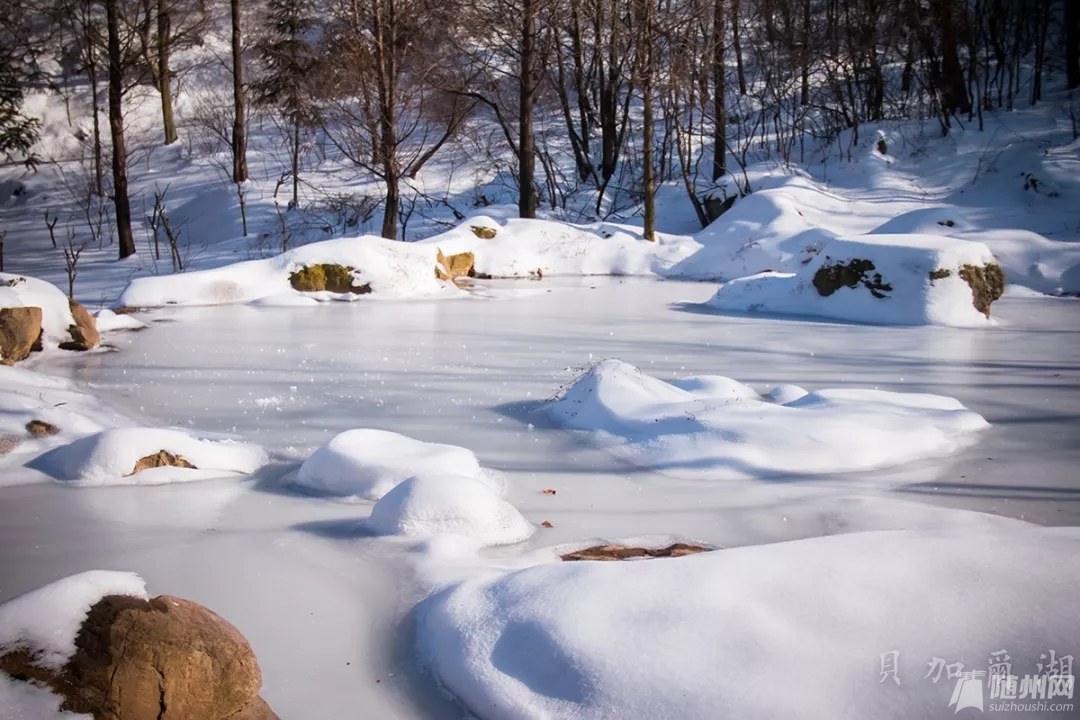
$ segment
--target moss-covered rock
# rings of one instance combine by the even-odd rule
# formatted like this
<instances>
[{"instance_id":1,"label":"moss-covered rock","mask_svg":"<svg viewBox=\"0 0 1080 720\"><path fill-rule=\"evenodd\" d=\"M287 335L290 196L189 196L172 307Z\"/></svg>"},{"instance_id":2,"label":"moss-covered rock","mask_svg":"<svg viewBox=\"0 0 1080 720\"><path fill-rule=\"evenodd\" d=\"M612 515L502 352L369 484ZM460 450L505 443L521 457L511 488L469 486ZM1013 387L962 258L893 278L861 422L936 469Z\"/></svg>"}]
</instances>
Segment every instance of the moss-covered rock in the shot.
<instances>
[{"instance_id":1,"label":"moss-covered rock","mask_svg":"<svg viewBox=\"0 0 1080 720\"><path fill-rule=\"evenodd\" d=\"M489 240L495 238L497 234L497 228L488 226L478 226L474 225L469 227L474 235L481 239Z\"/></svg>"},{"instance_id":2,"label":"moss-covered rock","mask_svg":"<svg viewBox=\"0 0 1080 720\"><path fill-rule=\"evenodd\" d=\"M965 265L961 267L958 274L972 289L974 307L989 318L991 304L1003 295L1005 284L1005 278L1003 270L999 264L991 263L983 266Z\"/></svg>"},{"instance_id":3,"label":"moss-covered rock","mask_svg":"<svg viewBox=\"0 0 1080 720\"><path fill-rule=\"evenodd\" d=\"M302 292L321 292L325 291L337 293L366 294L371 292L371 284L355 285L352 267L331 263L324 263L305 266L290 274L290 284L296 290Z\"/></svg>"},{"instance_id":4,"label":"moss-covered rock","mask_svg":"<svg viewBox=\"0 0 1080 720\"><path fill-rule=\"evenodd\" d=\"M865 286L873 296L880 299L888 297L887 293L893 290L891 284L885 282L880 273L874 272L875 266L871 261L863 259L852 259L845 263L840 262L829 265L823 265L815 274L812 281L815 288L821 296L828 297L844 286L853 289L861 285Z\"/></svg>"},{"instance_id":5,"label":"moss-covered rock","mask_svg":"<svg viewBox=\"0 0 1080 720\"><path fill-rule=\"evenodd\" d=\"M950 277L952 274L951 270L943 268L940 268L929 273L929 277L932 282L938 280L944 279Z\"/></svg>"}]
</instances>

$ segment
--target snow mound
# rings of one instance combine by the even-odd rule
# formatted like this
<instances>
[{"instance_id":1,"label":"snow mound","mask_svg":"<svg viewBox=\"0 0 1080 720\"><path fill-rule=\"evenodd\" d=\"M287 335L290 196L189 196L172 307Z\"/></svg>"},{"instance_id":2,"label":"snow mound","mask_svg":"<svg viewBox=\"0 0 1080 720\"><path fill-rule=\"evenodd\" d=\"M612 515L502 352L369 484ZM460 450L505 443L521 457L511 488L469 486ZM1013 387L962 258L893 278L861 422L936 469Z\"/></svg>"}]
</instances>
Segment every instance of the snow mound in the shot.
<instances>
[{"instance_id":1,"label":"snow mound","mask_svg":"<svg viewBox=\"0 0 1080 720\"><path fill-rule=\"evenodd\" d=\"M29 592L0 605L0 654L21 649L35 654L35 665L59 671L75 652L75 637L89 609L102 598L109 595L124 595L148 599L144 581L135 573L95 570L70 576Z\"/></svg>"},{"instance_id":2,"label":"snow mound","mask_svg":"<svg viewBox=\"0 0 1080 720\"><path fill-rule=\"evenodd\" d=\"M341 433L319 448L301 465L295 480L295 484L319 493L342 497L357 497L374 500L381 498L396 486L409 478L452 475L473 479L489 486L492 490L501 491L501 486L481 470L477 456L463 447L421 441L397 433L374 429L355 429Z\"/></svg>"},{"instance_id":3,"label":"snow mound","mask_svg":"<svg viewBox=\"0 0 1080 720\"><path fill-rule=\"evenodd\" d=\"M156 485L250 474L266 463L266 452L259 446L232 440L203 438L183 430L129 427L111 429L83 437L40 456L33 464L38 469L58 479L82 486L129 485ZM133 474L136 463L145 457L157 455L162 449L187 461L196 468L170 466L154 467Z\"/></svg>"},{"instance_id":4,"label":"snow mound","mask_svg":"<svg viewBox=\"0 0 1080 720\"><path fill-rule=\"evenodd\" d=\"M33 277L4 273L0 273L0 308L11 307L38 307L42 309L42 327L44 334L43 341L54 346L72 339L67 329L75 323L70 307L68 297L53 284Z\"/></svg>"},{"instance_id":5,"label":"snow mound","mask_svg":"<svg viewBox=\"0 0 1080 720\"><path fill-rule=\"evenodd\" d=\"M108 332L124 330L139 330L144 329L149 326L144 322L129 314L119 314L107 309L103 309L96 314L96 323L97 329L101 332Z\"/></svg>"},{"instance_id":6,"label":"snow mound","mask_svg":"<svg viewBox=\"0 0 1080 720\"><path fill-rule=\"evenodd\" d=\"M486 545L510 544L526 540L535 530L514 507L502 499L487 485L468 477L440 476L412 477L394 487L374 504L367 526L377 534L422 537L450 534L464 536Z\"/></svg>"},{"instance_id":7,"label":"snow mound","mask_svg":"<svg viewBox=\"0 0 1080 720\"><path fill-rule=\"evenodd\" d=\"M436 249L431 246L391 241L371 236L355 238L344 238L309 244L268 259L247 261L207 270L165 276L137 278L126 288L120 299L121 304L134 307L161 306L166 304L197 305L242 304L269 298L273 304L282 304L285 296L302 297L309 295L293 290L289 275L303 267L320 264L337 264L353 268L353 284L358 287L369 283L373 297L398 298L436 295L442 293L458 294L454 287L435 278ZM311 295L320 299L354 299L368 295L319 293Z\"/></svg>"},{"instance_id":8,"label":"snow mound","mask_svg":"<svg viewBox=\"0 0 1080 720\"><path fill-rule=\"evenodd\" d=\"M845 203L834 198L808 179L793 177L786 180L782 187L766 189L738 199L730 210L697 234L694 239L703 247L671 268L667 276L697 280L728 280L769 271L792 271L838 236L829 226L836 224L834 213L843 212Z\"/></svg>"},{"instance_id":9,"label":"snow mound","mask_svg":"<svg viewBox=\"0 0 1080 720\"><path fill-rule=\"evenodd\" d=\"M627 461L670 475L730 479L787 475L814 475L884 468L923 458L945 456L971 444L973 434L990 426L983 418L949 397L926 394L902 393L865 389L826 389L811 393L787 384L764 396L747 386L725 377L686 378L669 384L619 360L606 360L588 371L547 407L548 414L565 427L592 432L599 443Z\"/></svg>"},{"instance_id":10,"label":"snow mound","mask_svg":"<svg viewBox=\"0 0 1080 720\"><path fill-rule=\"evenodd\" d=\"M418 614L420 648L440 681L478 717L505 720L545 717L565 720L642 718L797 717L812 720L868 716L901 720L950 714L949 700L958 684L942 673L937 683L926 675L935 658L986 672L991 654L1006 648L1016 674L1036 674L1036 663L1052 649L1060 657L1080 645L1080 607L1073 596L1080 579L1080 530L1028 528L1011 532L972 534L918 531L859 533L632 563L550 563L499 576L466 581L424 601ZM882 673L883 656L896 652L898 685ZM1022 607L1024 622L1009 622Z\"/></svg>"},{"instance_id":11,"label":"snow mound","mask_svg":"<svg viewBox=\"0 0 1080 720\"><path fill-rule=\"evenodd\" d=\"M660 275L701 246L688 237L659 235L655 242L643 240L640 229L607 223L581 225L543 220L525 219L496 220L486 215L473 216L446 233L421 241L417 245L439 248L447 255L469 252L474 253L476 273L498 277L530 277L554 275Z\"/></svg>"},{"instance_id":12,"label":"snow mound","mask_svg":"<svg viewBox=\"0 0 1080 720\"><path fill-rule=\"evenodd\" d=\"M965 266L983 267L997 263L993 255L982 243L925 235L877 235L835 240L824 247L816 257L795 273L769 273L725 282L706 304L717 310L814 316L866 323L896 325L940 325L966 327L986 326L991 320L977 308L972 288L960 275ZM850 268L843 280L850 283L835 287L820 288L821 278L835 268Z\"/></svg>"}]
</instances>

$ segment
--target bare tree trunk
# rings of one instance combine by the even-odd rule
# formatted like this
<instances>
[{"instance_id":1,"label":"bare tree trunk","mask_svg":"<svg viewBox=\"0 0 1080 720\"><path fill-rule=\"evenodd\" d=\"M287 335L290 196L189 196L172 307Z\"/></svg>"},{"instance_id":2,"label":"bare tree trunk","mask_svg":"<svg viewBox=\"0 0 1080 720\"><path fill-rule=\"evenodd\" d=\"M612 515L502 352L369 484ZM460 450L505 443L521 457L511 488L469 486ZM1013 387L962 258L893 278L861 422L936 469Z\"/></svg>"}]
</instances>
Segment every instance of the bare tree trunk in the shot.
<instances>
[{"instance_id":1,"label":"bare tree trunk","mask_svg":"<svg viewBox=\"0 0 1080 720\"><path fill-rule=\"evenodd\" d=\"M177 134L171 94L171 70L170 66L171 22L169 0L157 0L157 37L159 90L161 97L163 124L166 145L171 144L177 140Z\"/></svg>"},{"instance_id":2,"label":"bare tree trunk","mask_svg":"<svg viewBox=\"0 0 1080 720\"><path fill-rule=\"evenodd\" d=\"M1080 88L1080 4L1074 0L1065 0L1066 67L1067 71L1067 85L1068 89Z\"/></svg>"},{"instance_id":3,"label":"bare tree trunk","mask_svg":"<svg viewBox=\"0 0 1080 720\"><path fill-rule=\"evenodd\" d=\"M643 170L643 201L644 207L643 236L646 240L655 241L655 205L656 181L653 155L654 129L653 91L654 87L653 46L655 39L653 34L654 26L652 9L654 0L637 0L638 10L637 64L643 103L642 114Z\"/></svg>"},{"instance_id":4,"label":"bare tree trunk","mask_svg":"<svg viewBox=\"0 0 1080 720\"><path fill-rule=\"evenodd\" d=\"M112 143L113 191L120 260L132 255L136 252L131 226L131 216L126 169L126 152L122 108L123 70L121 57L119 31L119 0L105 0L108 41L107 41L109 64L109 115Z\"/></svg>"},{"instance_id":5,"label":"bare tree trunk","mask_svg":"<svg viewBox=\"0 0 1080 720\"><path fill-rule=\"evenodd\" d=\"M292 201L291 206L294 208L299 208L298 197L298 191L300 168L300 137L301 123L299 114L294 114L291 158L292 164Z\"/></svg>"},{"instance_id":6,"label":"bare tree trunk","mask_svg":"<svg viewBox=\"0 0 1080 720\"><path fill-rule=\"evenodd\" d=\"M240 0L230 0L231 8L232 34L233 89L234 101L234 115L232 145L233 161L233 181L237 183L245 182L248 178L248 171L246 155L246 138L245 101L243 84Z\"/></svg>"},{"instance_id":7,"label":"bare tree trunk","mask_svg":"<svg viewBox=\"0 0 1080 720\"><path fill-rule=\"evenodd\" d=\"M932 0L932 11L938 27L941 44L941 81L942 110L946 117L955 112L963 114L970 113L971 105L966 86L963 68L959 58L956 20L954 16L955 8L952 0Z\"/></svg>"},{"instance_id":8,"label":"bare tree trunk","mask_svg":"<svg viewBox=\"0 0 1080 720\"><path fill-rule=\"evenodd\" d=\"M801 83L800 104L804 106L809 104L810 98L809 68L810 64L811 20L811 7L810 0L803 0L802 13L802 25L800 58L801 70Z\"/></svg>"},{"instance_id":9,"label":"bare tree trunk","mask_svg":"<svg viewBox=\"0 0 1080 720\"><path fill-rule=\"evenodd\" d=\"M395 35L396 22L394 0L376 0L373 5L375 13L374 23L376 60L378 68L379 115L380 113L378 156L382 166L383 179L386 186L382 232L382 237L393 240L397 239L398 216L400 208L400 171L398 166L397 109L397 69L394 45L397 39Z\"/></svg>"},{"instance_id":10,"label":"bare tree trunk","mask_svg":"<svg viewBox=\"0 0 1080 720\"><path fill-rule=\"evenodd\" d=\"M536 30L537 0L524 0L522 14L519 83L519 128L518 153L519 175L519 218L535 218L537 201L535 189L535 142L533 126L534 118L535 96L537 88L536 77Z\"/></svg>"},{"instance_id":11,"label":"bare tree trunk","mask_svg":"<svg viewBox=\"0 0 1080 720\"><path fill-rule=\"evenodd\" d=\"M99 85L96 60L93 59L93 50L91 47L88 51L90 58L87 68L92 96L93 128L93 139L94 191L97 197L104 197L104 177L100 121L100 102Z\"/></svg>"},{"instance_id":12,"label":"bare tree trunk","mask_svg":"<svg viewBox=\"0 0 1080 720\"><path fill-rule=\"evenodd\" d=\"M712 178L714 182L726 174L726 148L727 120L725 99L726 93L726 85L724 55L725 18L724 13L724 0L713 0L713 16L712 39L713 50L712 67L713 81L714 137Z\"/></svg>"},{"instance_id":13,"label":"bare tree trunk","mask_svg":"<svg viewBox=\"0 0 1080 720\"><path fill-rule=\"evenodd\" d=\"M731 0L732 4L732 22L733 48L735 55L740 97L747 95L747 86L744 67L741 43L741 31L739 18L740 4L740 0Z\"/></svg>"}]
</instances>

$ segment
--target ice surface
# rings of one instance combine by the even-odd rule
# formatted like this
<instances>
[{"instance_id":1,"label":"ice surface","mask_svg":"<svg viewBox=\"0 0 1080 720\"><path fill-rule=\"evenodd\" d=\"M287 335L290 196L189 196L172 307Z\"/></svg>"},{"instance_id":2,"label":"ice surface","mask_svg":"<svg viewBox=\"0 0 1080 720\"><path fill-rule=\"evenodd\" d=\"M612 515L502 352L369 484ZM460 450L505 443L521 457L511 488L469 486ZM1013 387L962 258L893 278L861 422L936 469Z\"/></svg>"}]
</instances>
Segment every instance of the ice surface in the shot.
<instances>
[{"instance_id":1,"label":"ice surface","mask_svg":"<svg viewBox=\"0 0 1080 720\"><path fill-rule=\"evenodd\" d=\"M1073 598L1080 579L1080 531L1029 529L988 535L906 531L856 534L712 552L676 559L613 563L587 562L547 564L497 577L466 581L424 602L419 615L419 643L440 681L478 717L499 720L546 718L594 720L634 718L787 717L828 720L844 717L912 718L945 715L956 681L943 677L937 683L925 672L935 656L985 673L992 653L1006 648L1016 673L1034 672L1041 653L1080 646L1080 607ZM881 674L883 654L898 652L898 683Z\"/></svg>"},{"instance_id":2,"label":"ice surface","mask_svg":"<svg viewBox=\"0 0 1080 720\"><path fill-rule=\"evenodd\" d=\"M85 436L38 457L32 465L53 477L79 486L132 485L153 485L251 474L267 461L266 452L259 446L228 439L202 437L181 429L129 427L111 429ZM165 466L131 472L141 458L157 454L161 449L190 461L196 468Z\"/></svg>"},{"instance_id":3,"label":"ice surface","mask_svg":"<svg viewBox=\"0 0 1080 720\"><path fill-rule=\"evenodd\" d=\"M769 398L731 379L719 376L686 378L668 383L647 374L620 360L604 360L583 375L546 409L564 427L592 432L598 441L616 454L636 464L670 475L723 479L839 473L893 466L923 458L947 455L971 444L973 434L989 427L987 422L952 398L935 395L852 388L826 389L808 394L788 385Z\"/></svg>"},{"instance_id":4,"label":"ice surface","mask_svg":"<svg viewBox=\"0 0 1080 720\"><path fill-rule=\"evenodd\" d=\"M335 496L379 499L394 487L408 478L450 475L471 478L498 488L498 483L483 473L475 454L462 447L422 441L396 433L374 429L354 429L337 435L321 447L301 465L296 477L296 484L310 490Z\"/></svg>"},{"instance_id":5,"label":"ice surface","mask_svg":"<svg viewBox=\"0 0 1080 720\"><path fill-rule=\"evenodd\" d=\"M374 505L368 523L370 529L378 534L427 537L450 534L467 537L485 545L511 544L527 539L535 530L513 506L500 498L490 487L470 477L427 475L422 477L412 477L395 486Z\"/></svg>"},{"instance_id":6,"label":"ice surface","mask_svg":"<svg viewBox=\"0 0 1080 720\"><path fill-rule=\"evenodd\" d=\"M99 570L94 570L67 577L21 595L0 605L0 654L19 649L32 653L35 665L58 671L75 652L75 638L88 610L101 598L108 595L127 595L148 598L143 580L135 573Z\"/></svg>"},{"instance_id":7,"label":"ice surface","mask_svg":"<svg viewBox=\"0 0 1080 720\"><path fill-rule=\"evenodd\" d=\"M922 235L874 235L835 240L823 246L819 253L803 267L791 274L770 273L733 280L722 284L707 305L720 310L814 316L878 324L917 325L926 324L971 327L985 326L989 321L973 304L972 288L958 275L964 265L980 267L997 262L987 247L977 242ZM863 275L874 287L859 283L854 287L843 286L824 297L813 284L814 276L824 267L849 263L853 260L869 261L874 267ZM946 272L946 277L932 278L930 273Z\"/></svg>"}]
</instances>

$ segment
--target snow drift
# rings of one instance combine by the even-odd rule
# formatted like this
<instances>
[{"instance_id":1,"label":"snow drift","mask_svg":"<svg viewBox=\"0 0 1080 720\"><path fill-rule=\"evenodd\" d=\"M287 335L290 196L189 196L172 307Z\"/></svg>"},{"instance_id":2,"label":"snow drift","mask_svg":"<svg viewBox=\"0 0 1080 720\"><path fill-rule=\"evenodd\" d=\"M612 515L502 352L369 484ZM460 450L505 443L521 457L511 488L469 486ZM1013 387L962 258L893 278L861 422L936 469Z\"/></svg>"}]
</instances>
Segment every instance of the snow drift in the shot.
<instances>
[{"instance_id":1,"label":"snow drift","mask_svg":"<svg viewBox=\"0 0 1080 720\"><path fill-rule=\"evenodd\" d=\"M545 409L564 427L591 432L596 440L618 456L641 466L675 476L729 479L793 475L814 475L884 468L923 458L948 455L970 444L973 435L990 424L955 400L944 396L863 389L824 389L812 393L795 386L782 386L764 397L748 386L722 376L690 377L668 383L647 375L632 365L611 359L592 367Z\"/></svg>"},{"instance_id":2,"label":"snow drift","mask_svg":"<svg viewBox=\"0 0 1080 720\"><path fill-rule=\"evenodd\" d=\"M322 446L300 467L295 480L297 485L319 493L342 497L356 497L375 500L381 498L397 485L410 478L451 475L476 480L499 492L502 486L484 473L475 454L464 448L450 445L424 442L394 432L372 429L354 429L339 434Z\"/></svg>"},{"instance_id":3,"label":"snow drift","mask_svg":"<svg viewBox=\"0 0 1080 720\"><path fill-rule=\"evenodd\" d=\"M425 601L418 615L420 646L439 680L477 716L494 720L545 718L594 720L634 718L789 717L828 720L844 717L913 718L947 714L956 679L926 677L935 658L986 673L991 653L1006 649L1017 675L1034 674L1041 655L1055 649L1059 657L1080 646L1080 607L1073 596L1080 579L1080 530L1026 529L990 535L919 531L860 533L703 553L682 558L617 563L551 563L499 576L468 580ZM882 673L885 656L896 657L898 685Z\"/></svg>"},{"instance_id":4,"label":"snow drift","mask_svg":"<svg viewBox=\"0 0 1080 720\"><path fill-rule=\"evenodd\" d=\"M907 235L880 235L836 240L825 245L817 256L795 273L767 273L723 283L706 305L719 310L813 316L877 324L910 325L985 326L989 321L989 307L1004 289L1004 279L992 253L981 243L930 236Z\"/></svg>"},{"instance_id":5,"label":"snow drift","mask_svg":"<svg viewBox=\"0 0 1080 720\"><path fill-rule=\"evenodd\" d=\"M153 485L251 474L266 462L267 454L259 446L227 439L214 439L197 436L185 430L130 427L112 429L86 436L46 453L35 460L33 466L55 478L80 486L129 485ZM157 455L163 450L187 462L187 466L160 466L134 471L140 460Z\"/></svg>"},{"instance_id":6,"label":"snow drift","mask_svg":"<svg viewBox=\"0 0 1080 720\"><path fill-rule=\"evenodd\" d=\"M391 489L374 505L367 526L376 534L427 537L439 535L457 535L467 537L484 545L501 545L519 542L529 537L535 530L513 506L503 500L487 485L468 477L440 476L426 476L407 479Z\"/></svg>"},{"instance_id":7,"label":"snow drift","mask_svg":"<svg viewBox=\"0 0 1080 720\"><path fill-rule=\"evenodd\" d=\"M43 342L56 346L71 339L69 328L76 323L67 296L53 284L33 277L0 273L0 308L15 307L38 307L42 309L42 320Z\"/></svg>"}]
</instances>

